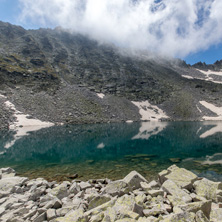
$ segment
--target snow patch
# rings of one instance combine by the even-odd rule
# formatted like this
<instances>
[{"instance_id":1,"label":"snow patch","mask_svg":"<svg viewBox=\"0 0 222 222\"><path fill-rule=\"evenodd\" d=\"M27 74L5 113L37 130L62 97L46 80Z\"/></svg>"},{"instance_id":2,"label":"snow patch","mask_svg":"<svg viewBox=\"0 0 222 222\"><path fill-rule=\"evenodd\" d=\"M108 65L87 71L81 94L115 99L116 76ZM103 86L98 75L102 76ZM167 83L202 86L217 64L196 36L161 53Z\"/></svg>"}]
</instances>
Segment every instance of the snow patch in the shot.
<instances>
[{"instance_id":1,"label":"snow patch","mask_svg":"<svg viewBox=\"0 0 222 222\"><path fill-rule=\"evenodd\" d=\"M139 108L139 112L141 116L141 120L148 121L158 121L162 119L163 118L169 118L161 109L156 106L152 105L147 101L137 102L132 101L132 103L138 107Z\"/></svg>"},{"instance_id":2,"label":"snow patch","mask_svg":"<svg viewBox=\"0 0 222 222\"><path fill-rule=\"evenodd\" d=\"M209 81L220 84L222 84L222 81L214 81L212 77L210 77L211 74L219 76L222 76L222 70L221 72L217 71L213 71L211 70L205 71L197 69L195 70L197 70L206 76L206 78L205 79L199 78L195 78L198 79Z\"/></svg>"},{"instance_id":3,"label":"snow patch","mask_svg":"<svg viewBox=\"0 0 222 222\"><path fill-rule=\"evenodd\" d=\"M16 120L12 123L10 124L9 129L17 131L16 132L15 136L14 134L14 139L5 145L5 149L6 147L7 149L14 145L15 142L19 139L24 136L29 135L30 132L40 130L40 129L50 127L54 125L54 123L41 121L37 119L29 118L29 115L25 114L24 114L16 109L15 105L9 101L5 101L5 106L9 108L10 110L14 112L14 114L13 115Z\"/></svg>"},{"instance_id":4,"label":"snow patch","mask_svg":"<svg viewBox=\"0 0 222 222\"><path fill-rule=\"evenodd\" d=\"M200 104L204 106L208 109L215 113L216 115L217 113L217 117L215 117L203 116L203 119L206 120L215 120L213 121L218 120L222 120L222 107L218 107L212 104L205 101L200 101Z\"/></svg>"},{"instance_id":5,"label":"snow patch","mask_svg":"<svg viewBox=\"0 0 222 222\"><path fill-rule=\"evenodd\" d=\"M189 79L194 79L194 77L186 75L182 75L182 77Z\"/></svg>"},{"instance_id":6,"label":"snow patch","mask_svg":"<svg viewBox=\"0 0 222 222\"><path fill-rule=\"evenodd\" d=\"M102 99L105 97L105 94L101 93L97 93L97 96Z\"/></svg>"},{"instance_id":7,"label":"snow patch","mask_svg":"<svg viewBox=\"0 0 222 222\"><path fill-rule=\"evenodd\" d=\"M154 121L156 122L142 122L141 124L141 128L140 126L138 134L133 137L132 140L139 139L143 139L148 140L151 136L159 134L168 124L167 122L160 122Z\"/></svg>"}]
</instances>

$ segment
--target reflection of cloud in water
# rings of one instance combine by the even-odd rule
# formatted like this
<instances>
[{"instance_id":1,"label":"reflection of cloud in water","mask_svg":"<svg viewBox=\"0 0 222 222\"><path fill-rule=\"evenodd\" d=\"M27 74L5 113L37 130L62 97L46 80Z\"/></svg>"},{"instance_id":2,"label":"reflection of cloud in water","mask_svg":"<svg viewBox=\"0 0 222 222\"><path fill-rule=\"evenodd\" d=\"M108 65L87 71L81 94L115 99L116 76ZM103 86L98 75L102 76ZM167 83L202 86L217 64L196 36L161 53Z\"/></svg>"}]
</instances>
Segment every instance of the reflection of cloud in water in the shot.
<instances>
[{"instance_id":1,"label":"reflection of cloud in water","mask_svg":"<svg viewBox=\"0 0 222 222\"><path fill-rule=\"evenodd\" d=\"M168 124L167 122L143 122L142 121L141 126L139 129L139 133L133 137L132 136L133 141L135 139L144 139L148 140L152 135L156 135L160 133Z\"/></svg>"},{"instance_id":2,"label":"reflection of cloud in water","mask_svg":"<svg viewBox=\"0 0 222 222\"><path fill-rule=\"evenodd\" d=\"M217 153L211 156L206 156L206 160L201 163L201 164L206 165L211 165L222 164L222 153Z\"/></svg>"},{"instance_id":3,"label":"reflection of cloud in water","mask_svg":"<svg viewBox=\"0 0 222 222\"><path fill-rule=\"evenodd\" d=\"M200 138L205 138L213 135L217 133L221 133L222 131L222 122L204 122L204 125L207 126L211 126L213 127L209 130L208 130L200 135Z\"/></svg>"}]
</instances>

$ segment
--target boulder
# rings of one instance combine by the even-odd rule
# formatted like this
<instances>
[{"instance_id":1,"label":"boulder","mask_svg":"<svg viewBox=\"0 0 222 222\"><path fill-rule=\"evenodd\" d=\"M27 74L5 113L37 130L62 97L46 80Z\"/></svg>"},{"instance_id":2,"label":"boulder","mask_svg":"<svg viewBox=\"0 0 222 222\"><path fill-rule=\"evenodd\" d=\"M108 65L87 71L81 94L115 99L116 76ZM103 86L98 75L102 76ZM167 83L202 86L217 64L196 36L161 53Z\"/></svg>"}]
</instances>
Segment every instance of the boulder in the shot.
<instances>
[{"instance_id":1,"label":"boulder","mask_svg":"<svg viewBox=\"0 0 222 222\"><path fill-rule=\"evenodd\" d=\"M123 181L119 181L121 180L118 181L110 182L106 187L102 189L102 194L108 194L112 196L121 196L127 193L129 193L130 189L127 183Z\"/></svg>"},{"instance_id":2,"label":"boulder","mask_svg":"<svg viewBox=\"0 0 222 222\"><path fill-rule=\"evenodd\" d=\"M147 180L141 175L137 172L135 171L133 171L129 173L123 180L123 182L127 183L129 187L131 187L133 189L137 189L141 187L140 184L142 182L147 182Z\"/></svg>"},{"instance_id":3,"label":"boulder","mask_svg":"<svg viewBox=\"0 0 222 222\"><path fill-rule=\"evenodd\" d=\"M92 199L89 203L88 208L89 210L101 205L111 200L111 198L107 196L103 195L99 195L101 196L97 196Z\"/></svg>"},{"instance_id":4,"label":"boulder","mask_svg":"<svg viewBox=\"0 0 222 222\"><path fill-rule=\"evenodd\" d=\"M201 210L199 210L196 214L196 218L195 216L196 222L209 222L208 218L207 218Z\"/></svg>"},{"instance_id":5,"label":"boulder","mask_svg":"<svg viewBox=\"0 0 222 222\"><path fill-rule=\"evenodd\" d=\"M92 185L88 182L81 182L78 184L81 190L85 190L92 187Z\"/></svg>"},{"instance_id":6,"label":"boulder","mask_svg":"<svg viewBox=\"0 0 222 222\"><path fill-rule=\"evenodd\" d=\"M88 220L86 216L85 217L83 209L77 209L79 210L73 210L68 213L68 215L67 213L65 217L60 217L55 219L54 222L87 222Z\"/></svg>"},{"instance_id":7,"label":"boulder","mask_svg":"<svg viewBox=\"0 0 222 222\"><path fill-rule=\"evenodd\" d=\"M181 188L188 189L186 190L191 190L193 187L193 183L199 178L195 174L183 168L173 168L169 174L165 176L165 178L171 180L175 183Z\"/></svg>"},{"instance_id":8,"label":"boulder","mask_svg":"<svg viewBox=\"0 0 222 222\"><path fill-rule=\"evenodd\" d=\"M164 205L160 204L158 204L154 206L150 209L145 209L144 208L143 213L146 217L153 216L158 216L164 214L162 215L167 215L168 213L165 208Z\"/></svg>"},{"instance_id":9,"label":"boulder","mask_svg":"<svg viewBox=\"0 0 222 222\"><path fill-rule=\"evenodd\" d=\"M106 221L112 222L116 221L117 217L116 211L111 207L107 208L107 209L104 213L104 217L102 221L103 222L108 222Z\"/></svg>"},{"instance_id":10,"label":"boulder","mask_svg":"<svg viewBox=\"0 0 222 222\"><path fill-rule=\"evenodd\" d=\"M46 213L47 220L49 221L57 217L56 214L56 210L54 209L48 209Z\"/></svg>"},{"instance_id":11,"label":"boulder","mask_svg":"<svg viewBox=\"0 0 222 222\"><path fill-rule=\"evenodd\" d=\"M184 212L176 214L171 214L163 218L165 219L161 220L161 222L181 222L179 221L184 222L194 222L195 220L195 214L191 212Z\"/></svg>"},{"instance_id":12,"label":"boulder","mask_svg":"<svg viewBox=\"0 0 222 222\"><path fill-rule=\"evenodd\" d=\"M0 181L0 192L2 191L11 192L14 188L15 190L15 186L20 186L24 184L28 179L24 177L19 177L15 176L17 177L12 177L2 178Z\"/></svg>"},{"instance_id":13,"label":"boulder","mask_svg":"<svg viewBox=\"0 0 222 222\"><path fill-rule=\"evenodd\" d=\"M162 189L172 196L168 196L168 198L173 205L173 206L180 205L184 203L188 203L192 201L192 199L188 193L178 187L173 181L169 180L166 180L162 185Z\"/></svg>"},{"instance_id":14,"label":"boulder","mask_svg":"<svg viewBox=\"0 0 222 222\"><path fill-rule=\"evenodd\" d=\"M207 218L209 218L211 210L211 207L212 201L208 200L206 201L202 201L189 203L184 205L179 206L179 208L183 210L183 211L196 213L197 212L200 210L202 211Z\"/></svg>"},{"instance_id":15,"label":"boulder","mask_svg":"<svg viewBox=\"0 0 222 222\"><path fill-rule=\"evenodd\" d=\"M113 209L117 212L117 214L125 213L127 211L132 211L140 215L141 216L143 216L143 211L142 213L143 208L139 205L136 204L134 196L125 194L125 195L117 199L117 200L114 206L113 205Z\"/></svg>"},{"instance_id":16,"label":"boulder","mask_svg":"<svg viewBox=\"0 0 222 222\"><path fill-rule=\"evenodd\" d=\"M206 198L208 200L212 200L217 201L217 190L219 189L220 185L220 183L218 182L214 182L204 178L204 179L196 181L193 185L195 189L196 194L199 196Z\"/></svg>"},{"instance_id":17,"label":"boulder","mask_svg":"<svg viewBox=\"0 0 222 222\"><path fill-rule=\"evenodd\" d=\"M63 183L59 185L51 190L50 190L49 194L50 194L57 197L57 198L61 200L62 199L65 197L67 197L69 194L68 188L66 183L63 182Z\"/></svg>"},{"instance_id":18,"label":"boulder","mask_svg":"<svg viewBox=\"0 0 222 222\"><path fill-rule=\"evenodd\" d=\"M217 208L219 209L212 209L211 213L210 214L210 222L217 222L222 221L222 208Z\"/></svg>"}]
</instances>

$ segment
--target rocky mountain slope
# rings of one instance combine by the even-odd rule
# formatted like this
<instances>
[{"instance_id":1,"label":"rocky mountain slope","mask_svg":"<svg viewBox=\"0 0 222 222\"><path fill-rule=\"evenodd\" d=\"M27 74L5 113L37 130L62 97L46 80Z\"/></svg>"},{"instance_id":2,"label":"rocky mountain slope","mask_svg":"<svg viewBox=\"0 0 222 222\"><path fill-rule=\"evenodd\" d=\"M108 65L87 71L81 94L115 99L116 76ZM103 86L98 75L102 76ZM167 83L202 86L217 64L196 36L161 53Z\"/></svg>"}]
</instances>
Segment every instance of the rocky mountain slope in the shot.
<instances>
[{"instance_id":1,"label":"rocky mountain slope","mask_svg":"<svg viewBox=\"0 0 222 222\"><path fill-rule=\"evenodd\" d=\"M220 112L213 112L209 107L213 104L217 107L221 107L222 77L220 71L222 61L217 61L211 68L197 63L192 67L182 61L151 56L143 52L130 52L124 49L119 49L112 45L103 44L76 33L72 34L60 28L53 29L26 30L21 27L12 25L8 23L0 22L0 115L1 126L7 126L9 120L13 121L13 116L9 115L11 108L7 106L7 101L13 103L18 111L29 115L28 118L34 118L55 123L83 123L133 121L139 121L142 114L146 120L158 119L155 114L159 115L159 120L163 117L173 120L200 120L205 116L220 117ZM142 102L148 100L147 104L135 105L132 101ZM208 69L213 70L213 74L206 74ZM160 110L165 111L162 117Z\"/></svg>"}]
</instances>

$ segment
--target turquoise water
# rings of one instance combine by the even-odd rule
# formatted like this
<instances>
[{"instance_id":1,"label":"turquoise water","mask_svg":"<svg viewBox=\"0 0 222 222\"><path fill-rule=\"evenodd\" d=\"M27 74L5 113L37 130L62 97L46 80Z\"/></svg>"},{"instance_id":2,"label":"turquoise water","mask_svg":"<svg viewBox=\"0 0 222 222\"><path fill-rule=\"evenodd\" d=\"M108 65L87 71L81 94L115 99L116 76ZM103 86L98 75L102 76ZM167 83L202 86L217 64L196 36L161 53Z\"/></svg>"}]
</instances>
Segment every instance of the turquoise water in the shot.
<instances>
[{"instance_id":1,"label":"turquoise water","mask_svg":"<svg viewBox=\"0 0 222 222\"><path fill-rule=\"evenodd\" d=\"M12 166L20 175L27 176L31 178L43 177L49 180L65 180L72 179L74 174L78 174L78 178L83 180L95 178L104 178L119 179L123 177L132 170L136 170L145 176L148 180L156 177L157 173L173 164L189 169L201 176L217 181L222 181L222 122L144 122L140 123L98 124L89 125L59 126L42 129L28 133L26 136L17 135L12 131L0 133L0 167Z\"/></svg>"}]
</instances>

